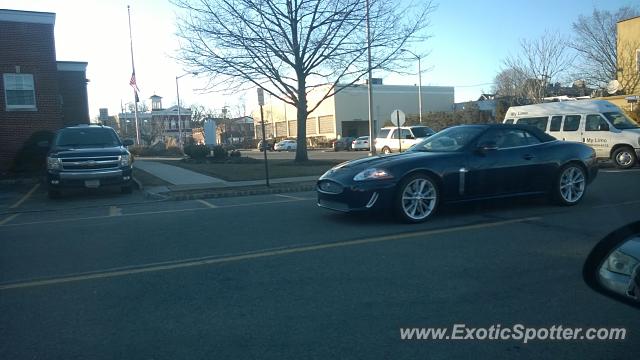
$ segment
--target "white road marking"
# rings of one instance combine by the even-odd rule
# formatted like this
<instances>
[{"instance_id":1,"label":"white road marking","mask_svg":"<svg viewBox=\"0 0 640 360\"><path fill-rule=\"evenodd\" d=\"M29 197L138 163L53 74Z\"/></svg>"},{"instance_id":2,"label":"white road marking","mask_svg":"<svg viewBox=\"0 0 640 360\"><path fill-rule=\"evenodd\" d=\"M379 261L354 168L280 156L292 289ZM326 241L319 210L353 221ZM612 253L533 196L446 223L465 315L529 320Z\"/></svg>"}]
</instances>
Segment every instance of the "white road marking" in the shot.
<instances>
[{"instance_id":1,"label":"white road marking","mask_svg":"<svg viewBox=\"0 0 640 360\"><path fill-rule=\"evenodd\" d=\"M523 218L453 227L381 236L323 244L303 245L292 246L276 250L260 250L248 253L220 257L216 256L194 259L187 259L169 262L145 264L134 267L110 269L90 273L78 274L71 274L61 277L0 284L0 290L5 290L36 287L89 280L119 277L144 273L148 273L233 262L294 254L337 248L408 239L417 237L494 227L524 222L540 220L540 216Z\"/></svg>"},{"instance_id":2,"label":"white road marking","mask_svg":"<svg viewBox=\"0 0 640 360\"><path fill-rule=\"evenodd\" d=\"M196 200L196 201L202 204L203 204L209 208L218 208L219 206L213 204L205 200L199 199Z\"/></svg>"},{"instance_id":3,"label":"white road marking","mask_svg":"<svg viewBox=\"0 0 640 360\"><path fill-rule=\"evenodd\" d=\"M122 209L116 206L110 206L109 209L109 215L110 217L115 216L121 216L122 214Z\"/></svg>"},{"instance_id":4,"label":"white road marking","mask_svg":"<svg viewBox=\"0 0 640 360\"><path fill-rule=\"evenodd\" d=\"M275 196L291 199L298 200L309 200L311 199L304 198L293 196L281 194L275 194Z\"/></svg>"},{"instance_id":5,"label":"white road marking","mask_svg":"<svg viewBox=\"0 0 640 360\"><path fill-rule=\"evenodd\" d=\"M99 216L75 218L69 218L49 220L28 222L0 225L0 227L11 227L31 225L41 224L60 223L77 221L81 221L101 219L108 219L114 217L107 215L103 215ZM146 215L165 214L194 211L215 210L211 208L205 208L199 207L197 208L193 208L169 210L152 211L135 213L127 213L125 217ZM262 205L286 203L301 201L303 200L284 199L282 200L236 204L218 206L216 209ZM310 201L316 199L306 199L303 201Z\"/></svg>"}]
</instances>

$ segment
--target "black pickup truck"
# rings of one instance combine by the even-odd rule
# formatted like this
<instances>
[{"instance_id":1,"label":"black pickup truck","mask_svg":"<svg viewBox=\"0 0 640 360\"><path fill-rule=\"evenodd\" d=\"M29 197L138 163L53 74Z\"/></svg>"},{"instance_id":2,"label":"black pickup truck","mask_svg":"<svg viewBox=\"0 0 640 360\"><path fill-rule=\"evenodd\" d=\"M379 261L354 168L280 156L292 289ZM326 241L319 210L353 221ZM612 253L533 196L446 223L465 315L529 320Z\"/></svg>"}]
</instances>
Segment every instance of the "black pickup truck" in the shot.
<instances>
[{"instance_id":1,"label":"black pickup truck","mask_svg":"<svg viewBox=\"0 0 640 360\"><path fill-rule=\"evenodd\" d=\"M121 140L112 128L99 125L77 125L58 130L51 144L46 143L41 145L50 147L47 157L47 181L49 198L58 198L61 194L61 190L65 188L96 188L104 186L120 186L122 193L130 193L132 189L132 166L133 158L125 146L133 145L131 140Z\"/></svg>"}]
</instances>

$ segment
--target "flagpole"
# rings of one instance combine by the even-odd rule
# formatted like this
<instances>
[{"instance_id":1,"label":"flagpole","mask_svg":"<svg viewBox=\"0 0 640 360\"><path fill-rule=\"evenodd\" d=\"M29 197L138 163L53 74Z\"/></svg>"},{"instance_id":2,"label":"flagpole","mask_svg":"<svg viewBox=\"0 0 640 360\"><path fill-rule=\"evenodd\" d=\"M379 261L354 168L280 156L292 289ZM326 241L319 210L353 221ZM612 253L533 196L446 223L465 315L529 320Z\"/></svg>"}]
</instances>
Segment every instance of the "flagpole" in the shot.
<instances>
[{"instance_id":1,"label":"flagpole","mask_svg":"<svg viewBox=\"0 0 640 360\"><path fill-rule=\"evenodd\" d=\"M138 119L137 102L138 98L135 86L133 90L134 92L134 115L136 134L136 144L140 146L140 132L139 130ZM127 5L128 15L129 26L130 38L131 60L132 66L132 79L136 80L135 79L135 71L133 51L133 46L131 26L130 11L130 7L131 6ZM137 88L137 79L135 85Z\"/></svg>"}]
</instances>

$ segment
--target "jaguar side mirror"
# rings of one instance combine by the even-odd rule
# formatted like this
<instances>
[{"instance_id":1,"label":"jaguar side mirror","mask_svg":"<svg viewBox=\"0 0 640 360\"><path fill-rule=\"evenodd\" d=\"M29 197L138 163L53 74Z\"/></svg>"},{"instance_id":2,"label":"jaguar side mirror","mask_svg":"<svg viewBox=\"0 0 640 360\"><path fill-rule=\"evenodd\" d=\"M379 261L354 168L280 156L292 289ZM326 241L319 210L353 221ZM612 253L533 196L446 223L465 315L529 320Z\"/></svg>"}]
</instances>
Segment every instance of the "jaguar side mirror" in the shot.
<instances>
[{"instance_id":1,"label":"jaguar side mirror","mask_svg":"<svg viewBox=\"0 0 640 360\"><path fill-rule=\"evenodd\" d=\"M640 308L640 221L622 227L609 234L595 246L587 258L583 268L583 277L585 281L593 290L613 299L635 307Z\"/></svg>"},{"instance_id":2,"label":"jaguar side mirror","mask_svg":"<svg viewBox=\"0 0 640 360\"><path fill-rule=\"evenodd\" d=\"M124 141L123 139L123 145L126 146L130 146L134 144L133 140L129 139L125 139Z\"/></svg>"}]
</instances>

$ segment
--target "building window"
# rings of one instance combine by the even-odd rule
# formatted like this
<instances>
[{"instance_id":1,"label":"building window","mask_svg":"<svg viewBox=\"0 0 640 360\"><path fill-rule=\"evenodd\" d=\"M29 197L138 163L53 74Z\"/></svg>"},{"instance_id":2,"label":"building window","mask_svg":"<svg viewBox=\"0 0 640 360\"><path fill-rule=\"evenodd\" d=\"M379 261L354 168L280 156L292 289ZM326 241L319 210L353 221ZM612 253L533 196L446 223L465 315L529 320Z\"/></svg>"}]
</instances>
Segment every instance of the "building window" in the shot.
<instances>
[{"instance_id":1,"label":"building window","mask_svg":"<svg viewBox=\"0 0 640 360\"><path fill-rule=\"evenodd\" d=\"M5 94L6 110L36 110L35 94L33 76L32 74L23 74L5 73L3 76Z\"/></svg>"},{"instance_id":2,"label":"building window","mask_svg":"<svg viewBox=\"0 0 640 360\"><path fill-rule=\"evenodd\" d=\"M636 52L636 69L639 74L640 72L640 49L637 49Z\"/></svg>"}]
</instances>

